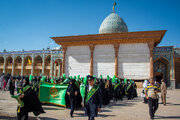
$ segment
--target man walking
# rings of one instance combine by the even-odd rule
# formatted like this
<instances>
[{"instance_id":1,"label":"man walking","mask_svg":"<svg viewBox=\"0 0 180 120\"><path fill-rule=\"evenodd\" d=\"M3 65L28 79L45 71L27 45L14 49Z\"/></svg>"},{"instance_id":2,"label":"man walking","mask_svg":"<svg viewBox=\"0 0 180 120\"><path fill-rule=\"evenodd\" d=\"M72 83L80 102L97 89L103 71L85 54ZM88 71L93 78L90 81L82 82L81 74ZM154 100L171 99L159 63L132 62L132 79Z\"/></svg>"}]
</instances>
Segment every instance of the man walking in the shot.
<instances>
[{"instance_id":1,"label":"man walking","mask_svg":"<svg viewBox=\"0 0 180 120\"><path fill-rule=\"evenodd\" d=\"M94 116L95 117L97 116L97 112L100 112L101 108L102 99L101 98L101 93L100 89L101 90L99 86L94 84L94 79L96 79L92 76L89 75L87 76L88 84L86 87L85 94L85 111L88 116L88 120L95 120Z\"/></svg>"},{"instance_id":2,"label":"man walking","mask_svg":"<svg viewBox=\"0 0 180 120\"><path fill-rule=\"evenodd\" d=\"M167 89L166 82L165 84L164 79L162 79L161 82L161 97L163 105L166 105L166 99Z\"/></svg>"},{"instance_id":3,"label":"man walking","mask_svg":"<svg viewBox=\"0 0 180 120\"><path fill-rule=\"evenodd\" d=\"M145 89L145 95L148 100L149 110L150 118L153 119L154 119L154 115L158 108L158 100L159 98L158 93L160 90L160 88L159 87L155 85L153 77L152 79L151 77L149 81L150 83Z\"/></svg>"}]
</instances>

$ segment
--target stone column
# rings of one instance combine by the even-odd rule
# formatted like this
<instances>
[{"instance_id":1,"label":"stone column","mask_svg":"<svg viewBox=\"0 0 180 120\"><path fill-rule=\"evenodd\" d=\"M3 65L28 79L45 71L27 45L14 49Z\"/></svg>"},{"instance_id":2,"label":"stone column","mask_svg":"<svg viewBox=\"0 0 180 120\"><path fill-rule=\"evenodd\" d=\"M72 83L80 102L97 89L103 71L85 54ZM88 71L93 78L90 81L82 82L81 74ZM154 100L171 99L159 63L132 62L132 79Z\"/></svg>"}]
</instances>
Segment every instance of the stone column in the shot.
<instances>
[{"instance_id":1,"label":"stone column","mask_svg":"<svg viewBox=\"0 0 180 120\"><path fill-rule=\"evenodd\" d=\"M66 56L66 52L67 48L66 46L62 46L63 57L62 64L62 74L65 73L65 68L66 58L65 60Z\"/></svg>"},{"instance_id":2,"label":"stone column","mask_svg":"<svg viewBox=\"0 0 180 120\"><path fill-rule=\"evenodd\" d=\"M53 73L53 61L52 50L51 52L51 57L50 66L51 64L50 72L50 76L52 79Z\"/></svg>"},{"instance_id":3,"label":"stone column","mask_svg":"<svg viewBox=\"0 0 180 120\"><path fill-rule=\"evenodd\" d=\"M33 77L34 69L34 54L32 54L32 58L31 69L31 74Z\"/></svg>"},{"instance_id":4,"label":"stone column","mask_svg":"<svg viewBox=\"0 0 180 120\"><path fill-rule=\"evenodd\" d=\"M23 76L24 64L24 56L23 54L22 58L21 71L21 76Z\"/></svg>"},{"instance_id":5,"label":"stone column","mask_svg":"<svg viewBox=\"0 0 180 120\"><path fill-rule=\"evenodd\" d=\"M61 68L60 70L61 66L59 61L58 68L58 77L60 77L60 76Z\"/></svg>"},{"instance_id":6,"label":"stone column","mask_svg":"<svg viewBox=\"0 0 180 120\"><path fill-rule=\"evenodd\" d=\"M153 72L153 54L154 42L149 42L149 46L150 54L150 78L153 78L154 77Z\"/></svg>"},{"instance_id":7,"label":"stone column","mask_svg":"<svg viewBox=\"0 0 180 120\"><path fill-rule=\"evenodd\" d=\"M54 78L56 75L56 64L54 62Z\"/></svg>"},{"instance_id":8,"label":"stone column","mask_svg":"<svg viewBox=\"0 0 180 120\"><path fill-rule=\"evenodd\" d=\"M93 75L93 60L94 54L93 56L94 52L95 45L89 45L90 51L90 75Z\"/></svg>"},{"instance_id":9,"label":"stone column","mask_svg":"<svg viewBox=\"0 0 180 120\"><path fill-rule=\"evenodd\" d=\"M119 44L114 44L115 56L115 76L118 77L118 56L119 48Z\"/></svg>"},{"instance_id":10,"label":"stone column","mask_svg":"<svg viewBox=\"0 0 180 120\"><path fill-rule=\"evenodd\" d=\"M45 54L43 54L42 67L42 75L44 75L45 63Z\"/></svg>"},{"instance_id":11,"label":"stone column","mask_svg":"<svg viewBox=\"0 0 180 120\"><path fill-rule=\"evenodd\" d=\"M175 77L175 60L173 56L174 56L174 48L171 53L171 59L169 67L170 67L170 82L169 80L170 84L169 82L171 88L175 89L176 88Z\"/></svg>"},{"instance_id":12,"label":"stone column","mask_svg":"<svg viewBox=\"0 0 180 120\"><path fill-rule=\"evenodd\" d=\"M4 63L3 68L3 72L5 75L6 67L6 56L4 56Z\"/></svg>"},{"instance_id":13,"label":"stone column","mask_svg":"<svg viewBox=\"0 0 180 120\"><path fill-rule=\"evenodd\" d=\"M12 63L12 72L11 74L13 77L14 73L15 62L15 58L13 54Z\"/></svg>"}]
</instances>

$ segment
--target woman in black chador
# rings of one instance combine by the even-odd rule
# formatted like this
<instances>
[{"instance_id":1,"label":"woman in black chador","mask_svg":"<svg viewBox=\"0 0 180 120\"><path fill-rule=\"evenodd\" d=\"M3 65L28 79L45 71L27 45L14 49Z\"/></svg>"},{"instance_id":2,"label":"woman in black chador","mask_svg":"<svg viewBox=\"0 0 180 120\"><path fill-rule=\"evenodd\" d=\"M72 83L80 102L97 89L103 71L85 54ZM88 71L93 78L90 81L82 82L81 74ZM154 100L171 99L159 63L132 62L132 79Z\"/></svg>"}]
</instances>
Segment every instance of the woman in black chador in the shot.
<instances>
[{"instance_id":1,"label":"woman in black chador","mask_svg":"<svg viewBox=\"0 0 180 120\"><path fill-rule=\"evenodd\" d=\"M15 96L11 96L14 98L18 100L17 116L17 119L20 120L24 117L25 117L24 120L28 120L28 114L29 112L33 112L35 116L37 116L42 113L46 113L43 110L43 109L37 95L36 94L31 88L29 83L29 79L28 77L24 79L23 82L23 89L24 90L20 91L20 95Z\"/></svg>"},{"instance_id":2,"label":"woman in black chador","mask_svg":"<svg viewBox=\"0 0 180 120\"><path fill-rule=\"evenodd\" d=\"M102 81L100 85L99 83L100 89L101 87L102 101L103 106L104 105L108 105L110 103L111 95L111 91L112 87L110 81L111 80L103 80L105 81L101 80Z\"/></svg>"},{"instance_id":3,"label":"woman in black chador","mask_svg":"<svg viewBox=\"0 0 180 120\"><path fill-rule=\"evenodd\" d=\"M67 93L70 103L71 112L70 110L70 116L73 117L74 108L78 106L76 106L77 104L77 99L79 91L79 89L75 84L75 80L73 79L71 79L69 85L67 89Z\"/></svg>"},{"instance_id":4,"label":"woman in black chador","mask_svg":"<svg viewBox=\"0 0 180 120\"><path fill-rule=\"evenodd\" d=\"M13 77L12 79L12 75L10 78L9 89L11 95L14 95L15 83L15 78Z\"/></svg>"}]
</instances>

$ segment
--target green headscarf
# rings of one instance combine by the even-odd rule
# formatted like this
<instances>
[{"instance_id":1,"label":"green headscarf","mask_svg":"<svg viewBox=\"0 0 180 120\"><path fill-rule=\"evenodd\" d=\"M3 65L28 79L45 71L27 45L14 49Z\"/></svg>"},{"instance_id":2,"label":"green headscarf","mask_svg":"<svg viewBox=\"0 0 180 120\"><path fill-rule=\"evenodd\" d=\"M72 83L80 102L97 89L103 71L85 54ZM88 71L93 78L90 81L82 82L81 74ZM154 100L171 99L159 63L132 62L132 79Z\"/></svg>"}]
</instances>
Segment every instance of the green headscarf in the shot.
<instances>
[{"instance_id":1,"label":"green headscarf","mask_svg":"<svg viewBox=\"0 0 180 120\"><path fill-rule=\"evenodd\" d=\"M127 79L125 77L124 81L124 84L127 84Z\"/></svg>"},{"instance_id":2,"label":"green headscarf","mask_svg":"<svg viewBox=\"0 0 180 120\"><path fill-rule=\"evenodd\" d=\"M116 79L116 78L115 74L114 77L112 79L112 83L115 83Z\"/></svg>"},{"instance_id":3,"label":"green headscarf","mask_svg":"<svg viewBox=\"0 0 180 120\"><path fill-rule=\"evenodd\" d=\"M110 80L110 78L108 74L107 76L107 80Z\"/></svg>"},{"instance_id":4,"label":"green headscarf","mask_svg":"<svg viewBox=\"0 0 180 120\"><path fill-rule=\"evenodd\" d=\"M65 81L66 77L66 76L64 72L62 77Z\"/></svg>"},{"instance_id":5,"label":"green headscarf","mask_svg":"<svg viewBox=\"0 0 180 120\"><path fill-rule=\"evenodd\" d=\"M96 83L96 77L97 76L93 75L94 79L94 83Z\"/></svg>"},{"instance_id":6,"label":"green headscarf","mask_svg":"<svg viewBox=\"0 0 180 120\"><path fill-rule=\"evenodd\" d=\"M84 80L83 82L86 86L87 81L87 77L84 77Z\"/></svg>"},{"instance_id":7,"label":"green headscarf","mask_svg":"<svg viewBox=\"0 0 180 120\"><path fill-rule=\"evenodd\" d=\"M33 80L33 76L31 74L29 77L29 82L31 82Z\"/></svg>"},{"instance_id":8,"label":"green headscarf","mask_svg":"<svg viewBox=\"0 0 180 120\"><path fill-rule=\"evenodd\" d=\"M45 82L44 81L46 80L46 76L42 76L41 81Z\"/></svg>"}]
</instances>

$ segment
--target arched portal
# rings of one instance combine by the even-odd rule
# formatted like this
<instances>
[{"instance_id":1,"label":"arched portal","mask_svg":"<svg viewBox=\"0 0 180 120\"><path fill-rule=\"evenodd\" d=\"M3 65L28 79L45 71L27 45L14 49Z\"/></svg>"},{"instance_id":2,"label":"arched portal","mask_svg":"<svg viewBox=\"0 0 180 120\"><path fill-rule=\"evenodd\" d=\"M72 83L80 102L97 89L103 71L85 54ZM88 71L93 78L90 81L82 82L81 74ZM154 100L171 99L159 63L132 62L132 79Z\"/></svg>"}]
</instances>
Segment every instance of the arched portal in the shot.
<instances>
[{"instance_id":1,"label":"arched portal","mask_svg":"<svg viewBox=\"0 0 180 120\"><path fill-rule=\"evenodd\" d=\"M161 79L165 79L164 80L167 86L170 86L170 65L169 61L165 58L163 57L162 57L158 58L158 59L154 61L154 75L157 81L161 83Z\"/></svg>"},{"instance_id":2,"label":"arched portal","mask_svg":"<svg viewBox=\"0 0 180 120\"><path fill-rule=\"evenodd\" d=\"M45 76L50 76L50 72L51 66L50 64L51 60L51 55L48 55L45 59L44 73Z\"/></svg>"},{"instance_id":3,"label":"arched portal","mask_svg":"<svg viewBox=\"0 0 180 120\"><path fill-rule=\"evenodd\" d=\"M5 68L6 66L5 70L5 74L9 74L7 73L11 74L12 70L12 68L13 62L12 64L13 60L11 56L8 56L6 59L6 64Z\"/></svg>"},{"instance_id":4,"label":"arched portal","mask_svg":"<svg viewBox=\"0 0 180 120\"><path fill-rule=\"evenodd\" d=\"M53 72L54 76L55 77L60 77L61 75L61 68L62 64L61 59L59 59L55 60L55 62L53 63L54 69L54 74Z\"/></svg>"},{"instance_id":5,"label":"arched portal","mask_svg":"<svg viewBox=\"0 0 180 120\"><path fill-rule=\"evenodd\" d=\"M3 72L4 60L4 58L2 57L0 57L0 74L4 73Z\"/></svg>"},{"instance_id":6,"label":"arched portal","mask_svg":"<svg viewBox=\"0 0 180 120\"><path fill-rule=\"evenodd\" d=\"M21 75L22 62L22 58L19 56L17 56L14 61L14 74L15 76L20 75Z\"/></svg>"},{"instance_id":7,"label":"arched portal","mask_svg":"<svg viewBox=\"0 0 180 120\"><path fill-rule=\"evenodd\" d=\"M32 60L33 59L29 56L26 56L24 59L24 65L23 69L24 67L23 72L23 76L29 76L31 73L32 66L31 68Z\"/></svg>"},{"instance_id":8,"label":"arched portal","mask_svg":"<svg viewBox=\"0 0 180 120\"><path fill-rule=\"evenodd\" d=\"M35 57L34 62L34 71L33 75L36 76L40 76L40 75L42 72L42 57L39 55Z\"/></svg>"}]
</instances>

